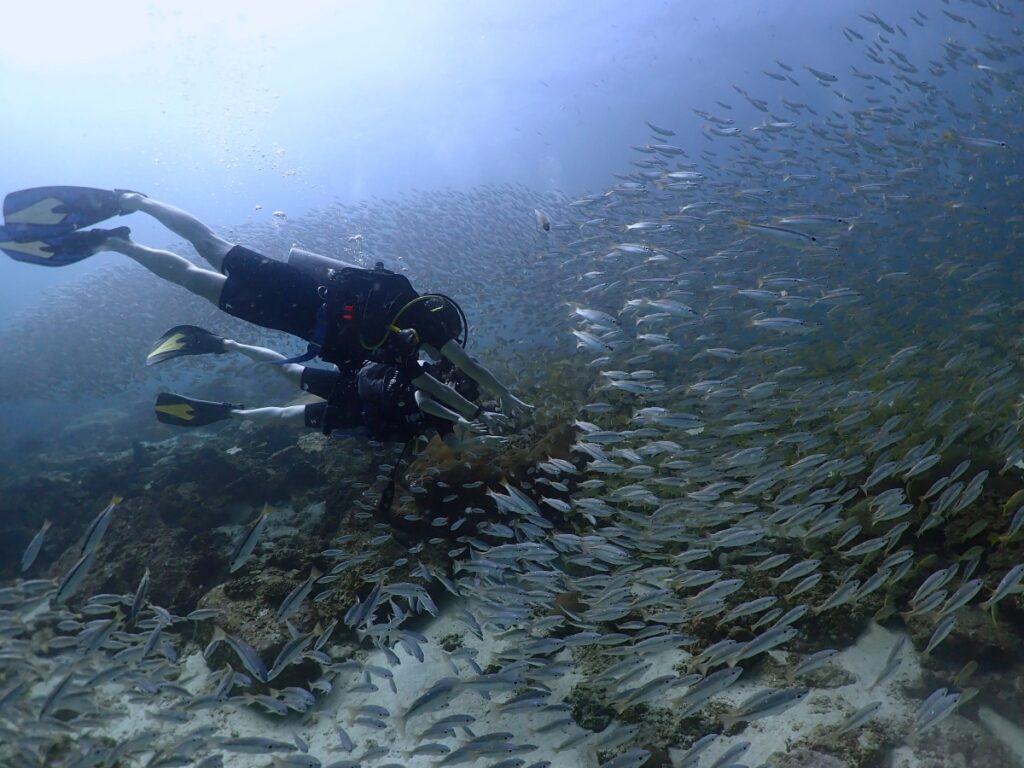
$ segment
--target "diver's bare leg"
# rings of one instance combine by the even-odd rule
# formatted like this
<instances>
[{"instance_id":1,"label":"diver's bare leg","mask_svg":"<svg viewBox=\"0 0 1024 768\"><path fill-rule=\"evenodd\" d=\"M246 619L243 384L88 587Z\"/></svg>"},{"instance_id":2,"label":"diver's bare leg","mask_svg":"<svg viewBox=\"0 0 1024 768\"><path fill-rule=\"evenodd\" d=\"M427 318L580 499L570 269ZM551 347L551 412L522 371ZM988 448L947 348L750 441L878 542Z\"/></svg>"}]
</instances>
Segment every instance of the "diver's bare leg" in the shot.
<instances>
[{"instance_id":1,"label":"diver's bare leg","mask_svg":"<svg viewBox=\"0 0 1024 768\"><path fill-rule=\"evenodd\" d=\"M106 240L103 249L120 253L128 256L159 277L180 286L218 306L222 288L227 279L223 274L199 267L183 257L168 251L154 249L140 245L126 238L111 237Z\"/></svg>"},{"instance_id":2,"label":"diver's bare leg","mask_svg":"<svg viewBox=\"0 0 1024 768\"><path fill-rule=\"evenodd\" d=\"M216 269L222 272L223 258L235 245L215 234L209 227L185 211L134 192L126 192L121 195L119 203L123 212L139 211L149 214L174 233L190 242L201 257L211 264Z\"/></svg>"},{"instance_id":3,"label":"diver's bare leg","mask_svg":"<svg viewBox=\"0 0 1024 768\"><path fill-rule=\"evenodd\" d=\"M225 338L224 343L224 350L238 352L258 362L278 363L286 359L284 355L271 349L246 344ZM299 385L305 366L293 363L272 366L279 371L290 381Z\"/></svg>"},{"instance_id":4,"label":"diver's bare leg","mask_svg":"<svg viewBox=\"0 0 1024 768\"><path fill-rule=\"evenodd\" d=\"M299 426L305 426L305 404L285 407L268 407L248 409L234 409L230 412L232 419L242 419L264 423L279 422Z\"/></svg>"}]
</instances>

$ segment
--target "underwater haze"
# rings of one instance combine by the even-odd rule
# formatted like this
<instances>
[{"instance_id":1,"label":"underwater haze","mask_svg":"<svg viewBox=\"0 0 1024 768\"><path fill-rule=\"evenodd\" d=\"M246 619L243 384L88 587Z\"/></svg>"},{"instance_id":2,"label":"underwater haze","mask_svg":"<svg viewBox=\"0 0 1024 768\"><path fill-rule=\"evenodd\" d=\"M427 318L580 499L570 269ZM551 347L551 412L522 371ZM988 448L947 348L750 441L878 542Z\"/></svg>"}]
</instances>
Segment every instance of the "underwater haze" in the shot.
<instances>
[{"instance_id":1,"label":"underwater haze","mask_svg":"<svg viewBox=\"0 0 1024 768\"><path fill-rule=\"evenodd\" d=\"M134 188L174 201L220 227L269 222L274 209L296 215L334 200L345 203L414 190L463 189L490 183L523 183L539 191L599 190L610 174L623 167L645 119L672 125L692 118L692 109L745 77L759 76L761 65L798 40L806 60L854 61L856 51L836 51L832 43L840 21L860 9L856 4L760 3L644 3L625 12L620 3L302 2L286 9L276 2L140 3L115 1L96 8L66 1L46 7L23 3L8 9L7 28L18 31L0 53L0 102L6 105L4 189L61 183ZM5 263L0 296L5 314L69 275L44 275ZM37 43L46 29L45 56ZM699 131L686 139L698 148Z\"/></svg>"},{"instance_id":2,"label":"underwater haze","mask_svg":"<svg viewBox=\"0 0 1024 768\"><path fill-rule=\"evenodd\" d=\"M5 108L0 295L0 766L272 766L276 768L643 768L1024 766L1024 371L1024 194L1024 6L1017 0L857 2L262 2L31 4L6 9L0 99ZM343 262L315 271L292 248Z\"/></svg>"}]
</instances>

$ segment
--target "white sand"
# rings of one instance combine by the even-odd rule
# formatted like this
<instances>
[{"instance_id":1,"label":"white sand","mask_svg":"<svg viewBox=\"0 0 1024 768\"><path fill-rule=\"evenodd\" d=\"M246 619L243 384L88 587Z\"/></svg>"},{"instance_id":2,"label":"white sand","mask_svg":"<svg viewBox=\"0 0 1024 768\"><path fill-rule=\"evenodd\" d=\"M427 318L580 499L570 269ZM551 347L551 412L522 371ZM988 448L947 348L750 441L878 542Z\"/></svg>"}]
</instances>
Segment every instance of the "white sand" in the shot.
<instances>
[{"instance_id":1,"label":"white sand","mask_svg":"<svg viewBox=\"0 0 1024 768\"><path fill-rule=\"evenodd\" d=\"M357 759L371 746L389 746L389 754L375 759L374 764L397 762L411 768L430 767L441 758L424 756L408 757L407 752L421 743L418 734L440 718L452 714L470 714L478 719L471 727L476 735L503 730L515 733L514 744L536 744L538 749L521 755L529 764L545 758L560 768L590 768L596 764L586 750L574 749L556 753L555 746L567 739L567 732L533 734L531 729L557 718L557 714L514 713L503 715L496 711L496 703L509 698L507 693L495 694L493 703L471 692L461 694L445 709L412 718L403 736L397 724L398 715L418 696L440 678L455 674L437 640L452 633L462 634L465 646L478 649L477 663L486 668L494 656L515 644L492 639L480 643L462 624L451 617L451 610L434 620L424 632L430 641L422 646L425 656L423 663L406 654L400 645L394 649L402 663L390 668L384 654L376 650L367 655L365 663L392 669L398 693L392 693L385 680L374 678L381 690L373 694L346 694L345 687L359 678L354 674L339 676L332 694L319 700L314 710L303 717L282 718L258 713L254 709L236 704L194 711L186 724L171 724L151 718L163 705L129 703L129 696L121 685L107 685L102 693L110 709L124 712L103 729L103 733L122 741L151 730L160 731L160 743L166 747L191 730L208 725L216 726L218 737L264 736L290 742L294 733L309 744L309 753L319 758L324 765L339 759ZM205 684L212 674L198 651L182 660L182 684L194 694L209 692ZM385 706L392 714L388 730L380 731L352 723L353 709L364 703ZM267 757L224 752L226 768L247 768L269 762ZM569 675L550 682L552 703L560 703L579 680L578 676ZM343 752L337 728L342 725L356 745L351 753ZM456 740L440 740L453 749L463 743L464 733ZM483 764L497 762L499 757L480 758ZM460 676L469 677L473 673L463 666ZM204 749L197 754L201 756L214 750Z\"/></svg>"},{"instance_id":2,"label":"white sand","mask_svg":"<svg viewBox=\"0 0 1024 768\"><path fill-rule=\"evenodd\" d=\"M701 764L709 765L729 748L742 741L751 741L751 747L740 760L743 764L756 766L766 762L773 753L786 751L800 741L807 739L821 726L825 732L833 730L855 711L873 701L881 701L882 705L873 719L891 724L897 730L906 731L918 703L906 699L899 691L900 685L914 682L919 678L921 669L917 656L910 642L906 642L902 651L903 662L893 678L872 690L868 688L876 680L899 636L872 622L868 629L854 645L842 651L832 662L854 676L857 682L830 689L813 689L807 699L786 712L747 724L745 728L734 736L717 740L706 752ZM759 690L770 687L785 687L785 683L745 678L714 700L733 706Z\"/></svg>"},{"instance_id":3,"label":"white sand","mask_svg":"<svg viewBox=\"0 0 1024 768\"><path fill-rule=\"evenodd\" d=\"M516 645L514 636L478 641L454 615L451 607L425 629L429 642L423 645L425 660L421 663L396 646L402 664L392 668L379 650L369 654L365 662L392 669L398 693L392 693L385 680L375 679L381 689L373 694L346 694L345 687L359 678L354 674L337 678L335 690L304 717L277 718L235 704L194 712L186 724L172 725L149 718L158 708L155 704L129 705L127 694L118 686L106 686L111 707L125 710L105 731L122 740L151 729L161 732L161 743L169 744L185 733L203 725L215 725L219 737L264 736L290 741L294 733L309 744L309 752L326 764L339 759L358 759L371 745L389 746L388 754L376 759L377 763L397 762L411 768L431 767L441 758L407 755L419 742L418 733L443 716L460 713L478 718L471 728L476 735L505 730L514 733L514 744L535 744L538 749L521 755L527 764L548 759L558 768L593 768L597 763L592 750L576 748L557 753L554 746L567 740L570 730L537 735L532 729L557 718L560 714L499 713L496 705L510 696L499 692L491 702L472 692L462 693L447 708L411 719L402 735L397 721L412 700L440 678L456 674L438 640L454 633L462 636L464 645L478 650L477 663L484 668L503 651L509 653ZM850 673L856 681L830 689L814 689L805 701L784 713L747 724L739 734L715 741L700 762L707 766L739 741L751 741L750 749L739 761L753 767L813 736L813 741L821 741L854 711L873 701L883 702L873 720L898 733L905 734L919 702L901 694L902 685L919 683L921 672L920 661L909 640L902 649L903 662L892 679L870 691L899 635L873 623L854 645L842 651L832 663ZM786 686L772 671L758 678L745 679L713 700L731 707L761 688ZM983 713L982 721L1002 741L1024 757L1024 731L992 712ZM183 660L182 683L194 693L208 692L204 688L211 673L200 653L195 653ZM386 707L392 713L387 731L378 731L352 723L354 708L367 703ZM633 686L671 672L683 652L673 651L650 657L655 663ZM581 677L576 671L550 682L552 703L562 702ZM895 766L913 768L919 764L913 742L896 749ZM268 758L224 752L226 768L247 768ZM342 752L337 728L342 725L357 745L351 753ZM499 761L494 755L465 765L484 765ZM799 662L780 652L775 656L791 665ZM464 733L458 740L442 740L453 749L463 742ZM458 673L465 678L473 673L463 664ZM940 727L944 728L959 719L956 714ZM557 657L568 659L567 650Z\"/></svg>"}]
</instances>

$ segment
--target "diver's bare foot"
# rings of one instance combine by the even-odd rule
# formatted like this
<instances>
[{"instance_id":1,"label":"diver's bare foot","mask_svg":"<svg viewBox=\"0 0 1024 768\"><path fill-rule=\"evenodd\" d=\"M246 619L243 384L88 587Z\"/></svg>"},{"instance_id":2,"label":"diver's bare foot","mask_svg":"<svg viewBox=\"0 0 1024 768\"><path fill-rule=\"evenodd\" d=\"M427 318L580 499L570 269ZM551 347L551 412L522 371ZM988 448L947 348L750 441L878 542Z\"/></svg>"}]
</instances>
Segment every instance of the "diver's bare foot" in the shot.
<instances>
[{"instance_id":1,"label":"diver's bare foot","mask_svg":"<svg viewBox=\"0 0 1024 768\"><path fill-rule=\"evenodd\" d=\"M136 247L130 238L130 229L127 227L120 227L110 230L94 230L104 235L103 239L97 242L93 253L108 251L125 254L129 254L132 249Z\"/></svg>"},{"instance_id":2,"label":"diver's bare foot","mask_svg":"<svg viewBox=\"0 0 1024 768\"><path fill-rule=\"evenodd\" d=\"M119 207L122 214L125 214L141 210L145 204L147 197L140 193L129 191L125 191L120 195L119 202Z\"/></svg>"}]
</instances>

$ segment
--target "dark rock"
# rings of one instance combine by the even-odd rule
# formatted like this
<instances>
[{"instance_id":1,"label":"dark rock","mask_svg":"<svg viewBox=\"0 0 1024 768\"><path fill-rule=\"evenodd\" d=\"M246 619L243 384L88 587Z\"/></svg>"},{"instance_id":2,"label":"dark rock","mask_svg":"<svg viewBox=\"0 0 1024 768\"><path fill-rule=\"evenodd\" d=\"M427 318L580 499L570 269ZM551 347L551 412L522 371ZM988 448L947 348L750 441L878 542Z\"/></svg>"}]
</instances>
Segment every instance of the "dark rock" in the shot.
<instances>
[{"instance_id":1,"label":"dark rock","mask_svg":"<svg viewBox=\"0 0 1024 768\"><path fill-rule=\"evenodd\" d=\"M607 727L616 717L616 712L606 700L603 690L596 687L581 684L574 687L567 698L567 702L570 706L573 718L581 727L597 732Z\"/></svg>"},{"instance_id":2,"label":"dark rock","mask_svg":"<svg viewBox=\"0 0 1024 768\"><path fill-rule=\"evenodd\" d=\"M236 580L213 588L199 600L199 607L216 609L220 612L213 621L216 626L251 645L269 666L273 659L289 637L284 624L276 619L275 612L268 603L266 594L259 586L272 582L279 573L275 572L263 572L257 577Z\"/></svg>"},{"instance_id":3,"label":"dark rock","mask_svg":"<svg viewBox=\"0 0 1024 768\"><path fill-rule=\"evenodd\" d=\"M957 612L956 622L948 637L939 644L930 654L935 660L961 666L972 659L988 668L1000 669L1007 667L1018 659L1021 637L1014 626L1005 622L994 623L991 614L977 606L968 606ZM912 617L906 623L913 645L921 652L925 649L934 631L936 620L933 614L925 617Z\"/></svg>"}]
</instances>

